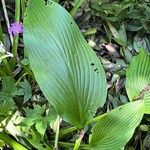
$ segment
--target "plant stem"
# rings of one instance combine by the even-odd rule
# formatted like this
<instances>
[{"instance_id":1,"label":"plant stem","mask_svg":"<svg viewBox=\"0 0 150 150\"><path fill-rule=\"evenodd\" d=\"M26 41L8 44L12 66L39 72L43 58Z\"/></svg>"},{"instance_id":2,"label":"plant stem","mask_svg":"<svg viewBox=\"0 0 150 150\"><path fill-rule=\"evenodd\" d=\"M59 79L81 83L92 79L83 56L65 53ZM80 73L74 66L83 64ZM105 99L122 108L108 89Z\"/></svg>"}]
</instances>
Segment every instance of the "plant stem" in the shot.
<instances>
[{"instance_id":1,"label":"plant stem","mask_svg":"<svg viewBox=\"0 0 150 150\"><path fill-rule=\"evenodd\" d=\"M74 126L75 127L72 127L65 129L61 131L60 132L59 138L60 137L61 138L67 134L71 133L72 132L77 130L78 128ZM86 125L89 125L98 121L108 113L105 113L101 115L94 118L93 118L86 123Z\"/></svg>"},{"instance_id":2,"label":"plant stem","mask_svg":"<svg viewBox=\"0 0 150 150\"><path fill-rule=\"evenodd\" d=\"M22 13L22 17L24 17L25 10L26 6L26 0L21 0L21 5Z\"/></svg>"},{"instance_id":3,"label":"plant stem","mask_svg":"<svg viewBox=\"0 0 150 150\"><path fill-rule=\"evenodd\" d=\"M76 12L81 5L84 1L85 0L77 0L74 7L73 8L70 13L72 15L70 16L74 16Z\"/></svg>"},{"instance_id":4,"label":"plant stem","mask_svg":"<svg viewBox=\"0 0 150 150\"><path fill-rule=\"evenodd\" d=\"M23 68L25 69L21 72L25 72L23 74L27 72L28 72L28 73L32 78L34 75L30 69L25 65L23 64L18 60L15 61L20 65L21 65L22 69Z\"/></svg>"},{"instance_id":5,"label":"plant stem","mask_svg":"<svg viewBox=\"0 0 150 150\"><path fill-rule=\"evenodd\" d=\"M7 26L8 31L10 27L10 24L8 16L6 7L5 0L2 0L2 2L3 10L6 22ZM11 43L13 46L13 39L12 34L9 34Z\"/></svg>"},{"instance_id":6,"label":"plant stem","mask_svg":"<svg viewBox=\"0 0 150 150\"><path fill-rule=\"evenodd\" d=\"M6 134L1 132L0 133L0 140L1 140L6 144L7 144L11 147L16 150L27 150L27 148L26 148L22 145L19 143L15 141Z\"/></svg>"},{"instance_id":7,"label":"plant stem","mask_svg":"<svg viewBox=\"0 0 150 150\"><path fill-rule=\"evenodd\" d=\"M15 0L15 21L18 22L20 21L20 4L21 6L20 0Z\"/></svg>"},{"instance_id":8,"label":"plant stem","mask_svg":"<svg viewBox=\"0 0 150 150\"><path fill-rule=\"evenodd\" d=\"M58 146L59 136L60 122L60 118L61 119L59 115L57 118L56 132L55 137L54 149L57 150L58 150Z\"/></svg>"},{"instance_id":9,"label":"plant stem","mask_svg":"<svg viewBox=\"0 0 150 150\"><path fill-rule=\"evenodd\" d=\"M28 73L24 73L17 81L15 84L17 86L20 82L23 77L27 75L28 75Z\"/></svg>"},{"instance_id":10,"label":"plant stem","mask_svg":"<svg viewBox=\"0 0 150 150\"><path fill-rule=\"evenodd\" d=\"M61 131L60 132L59 137L61 138L65 135L77 130L77 127L73 126L73 127L68 128Z\"/></svg>"},{"instance_id":11,"label":"plant stem","mask_svg":"<svg viewBox=\"0 0 150 150\"><path fill-rule=\"evenodd\" d=\"M17 53L18 43L19 35L17 34L14 38L13 43L12 52L14 56L13 62L13 66L14 68L15 64L17 57ZM20 0L15 0L15 22L20 22Z\"/></svg>"},{"instance_id":12,"label":"plant stem","mask_svg":"<svg viewBox=\"0 0 150 150\"><path fill-rule=\"evenodd\" d=\"M82 129L79 135L79 138L76 140L73 150L78 150L81 144L82 139L85 133L84 129L83 131Z\"/></svg>"}]
</instances>

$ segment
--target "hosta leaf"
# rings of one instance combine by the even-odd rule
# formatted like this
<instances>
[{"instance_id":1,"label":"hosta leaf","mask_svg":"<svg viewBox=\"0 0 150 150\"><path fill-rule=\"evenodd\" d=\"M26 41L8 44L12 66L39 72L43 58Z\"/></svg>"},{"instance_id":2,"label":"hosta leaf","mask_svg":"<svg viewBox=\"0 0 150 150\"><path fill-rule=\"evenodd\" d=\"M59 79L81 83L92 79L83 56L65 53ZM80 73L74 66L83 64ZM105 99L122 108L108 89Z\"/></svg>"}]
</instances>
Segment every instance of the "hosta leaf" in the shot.
<instances>
[{"instance_id":1,"label":"hosta leaf","mask_svg":"<svg viewBox=\"0 0 150 150\"><path fill-rule=\"evenodd\" d=\"M46 6L44 0L31 0L29 4L28 2L27 15L24 20L25 31L24 34L24 40L26 49L29 50L29 59L31 67L34 73L36 79L41 89L46 97L49 101L63 118L76 126L81 127L94 115L98 107L103 106L106 96L106 81L104 71L100 62L92 50L88 45L79 30L72 17L67 13L63 7L54 2L48 1Z\"/></svg>"},{"instance_id":2,"label":"hosta leaf","mask_svg":"<svg viewBox=\"0 0 150 150\"><path fill-rule=\"evenodd\" d=\"M143 114L143 101L134 101L136 102L131 102L115 109L108 113L97 122L94 126L92 130L92 133L90 141L91 149L92 150L121 150L124 146L129 140L132 136L136 127L138 126L142 118Z\"/></svg>"},{"instance_id":3,"label":"hosta leaf","mask_svg":"<svg viewBox=\"0 0 150 150\"><path fill-rule=\"evenodd\" d=\"M126 89L128 96L130 100L131 101L138 100L142 100L144 101L145 109L145 113L150 113L150 66L150 57L148 53L146 51L142 50L141 50L139 54L133 58L130 65L127 70L126 77Z\"/></svg>"}]
</instances>

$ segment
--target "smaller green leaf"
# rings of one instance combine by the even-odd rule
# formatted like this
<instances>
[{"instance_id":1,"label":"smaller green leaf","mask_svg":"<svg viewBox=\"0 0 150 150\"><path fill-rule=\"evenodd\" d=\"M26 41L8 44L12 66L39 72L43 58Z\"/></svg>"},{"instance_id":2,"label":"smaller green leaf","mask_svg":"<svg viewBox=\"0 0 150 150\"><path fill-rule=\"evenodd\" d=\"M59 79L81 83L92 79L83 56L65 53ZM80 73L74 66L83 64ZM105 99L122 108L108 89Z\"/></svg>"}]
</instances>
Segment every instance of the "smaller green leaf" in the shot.
<instances>
[{"instance_id":1,"label":"smaller green leaf","mask_svg":"<svg viewBox=\"0 0 150 150\"><path fill-rule=\"evenodd\" d=\"M46 134L45 133L45 131L47 127L47 120L44 120L43 118L43 120L36 123L35 126L38 132L42 135Z\"/></svg>"},{"instance_id":2,"label":"smaller green leaf","mask_svg":"<svg viewBox=\"0 0 150 150\"><path fill-rule=\"evenodd\" d=\"M139 54L133 58L130 65L127 70L126 75L126 89L128 96L130 100L131 101L140 100L144 101L144 112L150 114L150 66L150 56L145 50L141 50Z\"/></svg>"},{"instance_id":3,"label":"smaller green leaf","mask_svg":"<svg viewBox=\"0 0 150 150\"><path fill-rule=\"evenodd\" d=\"M137 9L131 9L131 11L127 14L129 18L136 20L140 19L142 16L143 15L139 13L141 12Z\"/></svg>"},{"instance_id":4,"label":"smaller green leaf","mask_svg":"<svg viewBox=\"0 0 150 150\"><path fill-rule=\"evenodd\" d=\"M131 102L133 100L140 95L140 93L148 84L149 82L150 84L150 75L149 77L150 71L150 66L149 68L150 62L150 56L143 50L141 50L139 54L137 56L133 57L133 58L130 65L127 69L126 74L126 88L128 96Z\"/></svg>"},{"instance_id":5,"label":"smaller green leaf","mask_svg":"<svg viewBox=\"0 0 150 150\"><path fill-rule=\"evenodd\" d=\"M19 89L16 91L15 91L14 95L19 95L17 96L21 95L24 95L24 103L30 99L32 95L32 89L30 84L25 78L24 82L20 82L19 85Z\"/></svg>"},{"instance_id":6,"label":"smaller green leaf","mask_svg":"<svg viewBox=\"0 0 150 150\"><path fill-rule=\"evenodd\" d=\"M25 81L20 83L20 84L24 91L24 102L28 101L31 97L32 95L32 91L30 83L26 80Z\"/></svg>"},{"instance_id":7,"label":"smaller green leaf","mask_svg":"<svg viewBox=\"0 0 150 150\"><path fill-rule=\"evenodd\" d=\"M114 26L111 26L113 25L108 22L108 25L113 36L114 36L114 40L119 44L122 46L126 46L127 42L127 37L124 24L123 23L119 31L116 30Z\"/></svg>"},{"instance_id":8,"label":"smaller green leaf","mask_svg":"<svg viewBox=\"0 0 150 150\"><path fill-rule=\"evenodd\" d=\"M21 87L20 89L16 90L13 94L16 96L19 96L24 95L24 91Z\"/></svg>"},{"instance_id":9,"label":"smaller green leaf","mask_svg":"<svg viewBox=\"0 0 150 150\"><path fill-rule=\"evenodd\" d=\"M127 44L127 38L125 26L126 25L122 24L119 30L120 39L123 41L123 45L121 46L126 46Z\"/></svg>"},{"instance_id":10,"label":"smaller green leaf","mask_svg":"<svg viewBox=\"0 0 150 150\"><path fill-rule=\"evenodd\" d=\"M132 32L138 31L142 29L142 24L138 22L133 23L135 22L130 23L132 24L127 25L127 30L131 31Z\"/></svg>"},{"instance_id":11,"label":"smaller green leaf","mask_svg":"<svg viewBox=\"0 0 150 150\"><path fill-rule=\"evenodd\" d=\"M132 59L132 54L130 50L129 49L129 45L124 51L124 55L127 62L130 63Z\"/></svg>"},{"instance_id":12,"label":"smaller green leaf","mask_svg":"<svg viewBox=\"0 0 150 150\"><path fill-rule=\"evenodd\" d=\"M140 123L144 113L144 109L143 102L141 101L137 101L135 102L131 102L117 108L109 112L96 123L92 129L92 133L90 141L91 150L119 150L123 148L125 144L129 141L133 134L135 129L139 124Z\"/></svg>"},{"instance_id":13,"label":"smaller green leaf","mask_svg":"<svg viewBox=\"0 0 150 150\"><path fill-rule=\"evenodd\" d=\"M38 132L42 135L44 135L45 131L47 127L48 121L49 123L49 119L48 117L44 115L45 111L45 105L41 107L42 106L36 105L34 105L34 109L25 109L26 114L26 118L22 121L21 125L24 125L30 127L34 125L35 125L36 128Z\"/></svg>"}]
</instances>

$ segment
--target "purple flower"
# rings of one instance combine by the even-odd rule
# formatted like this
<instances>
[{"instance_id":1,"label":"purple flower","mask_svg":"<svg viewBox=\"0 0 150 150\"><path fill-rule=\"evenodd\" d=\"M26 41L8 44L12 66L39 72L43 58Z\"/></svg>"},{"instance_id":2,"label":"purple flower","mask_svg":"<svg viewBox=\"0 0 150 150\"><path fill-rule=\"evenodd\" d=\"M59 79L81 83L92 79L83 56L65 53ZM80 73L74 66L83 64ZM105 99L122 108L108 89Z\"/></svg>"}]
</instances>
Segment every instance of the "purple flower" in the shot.
<instances>
[{"instance_id":1,"label":"purple flower","mask_svg":"<svg viewBox=\"0 0 150 150\"><path fill-rule=\"evenodd\" d=\"M20 33L23 33L23 28L22 24L21 24L17 22L13 23L11 23L11 25L9 29L9 33L14 35L15 36Z\"/></svg>"}]
</instances>

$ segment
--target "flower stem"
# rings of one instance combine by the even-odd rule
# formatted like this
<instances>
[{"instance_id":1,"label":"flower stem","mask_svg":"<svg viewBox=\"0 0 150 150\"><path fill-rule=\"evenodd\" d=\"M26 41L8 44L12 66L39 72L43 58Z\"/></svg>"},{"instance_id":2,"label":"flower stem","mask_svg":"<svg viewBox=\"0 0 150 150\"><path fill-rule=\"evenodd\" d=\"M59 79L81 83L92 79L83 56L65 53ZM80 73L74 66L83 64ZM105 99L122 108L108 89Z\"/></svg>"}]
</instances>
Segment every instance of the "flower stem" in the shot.
<instances>
[{"instance_id":1,"label":"flower stem","mask_svg":"<svg viewBox=\"0 0 150 150\"><path fill-rule=\"evenodd\" d=\"M13 43L12 52L14 56L13 63L13 69L14 67L16 62L17 56L18 43L19 35L17 34L14 38ZM20 0L15 0L15 22L18 22L19 24L20 20Z\"/></svg>"},{"instance_id":2,"label":"flower stem","mask_svg":"<svg viewBox=\"0 0 150 150\"><path fill-rule=\"evenodd\" d=\"M0 140L1 140L6 144L7 144L11 147L16 150L27 150L27 148L26 148L22 145L19 143L15 141L6 134L1 132L0 133Z\"/></svg>"},{"instance_id":3,"label":"flower stem","mask_svg":"<svg viewBox=\"0 0 150 150\"><path fill-rule=\"evenodd\" d=\"M21 0L21 4L22 12L22 17L24 17L25 10L26 6L26 0Z\"/></svg>"},{"instance_id":4,"label":"flower stem","mask_svg":"<svg viewBox=\"0 0 150 150\"><path fill-rule=\"evenodd\" d=\"M85 133L84 129L83 131L82 129L79 135L79 138L76 140L73 150L78 150L81 144L82 139Z\"/></svg>"}]
</instances>

